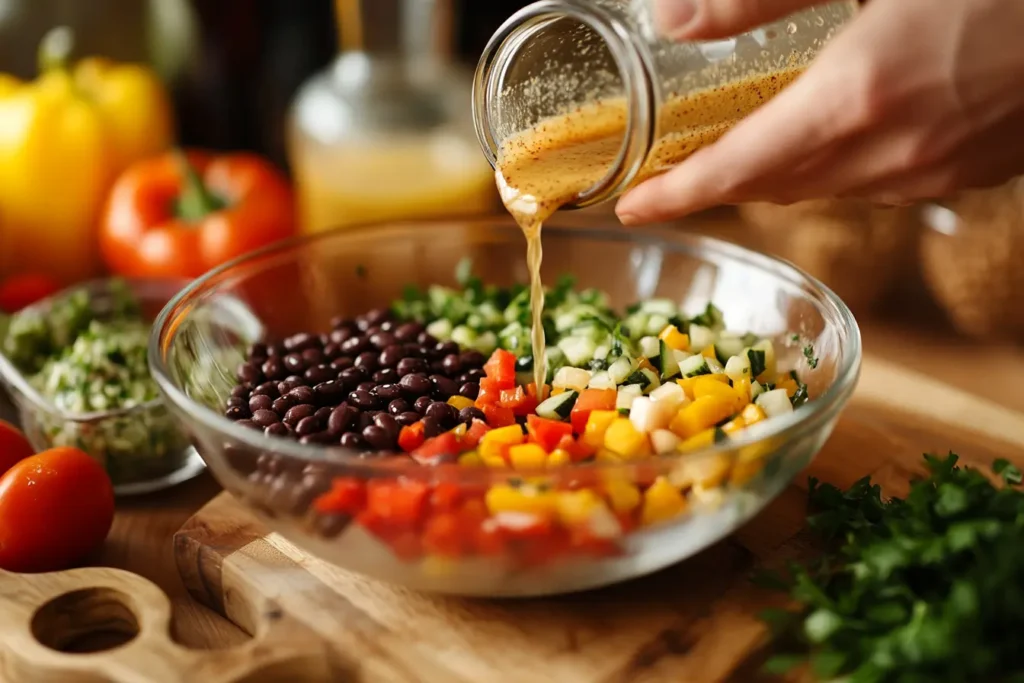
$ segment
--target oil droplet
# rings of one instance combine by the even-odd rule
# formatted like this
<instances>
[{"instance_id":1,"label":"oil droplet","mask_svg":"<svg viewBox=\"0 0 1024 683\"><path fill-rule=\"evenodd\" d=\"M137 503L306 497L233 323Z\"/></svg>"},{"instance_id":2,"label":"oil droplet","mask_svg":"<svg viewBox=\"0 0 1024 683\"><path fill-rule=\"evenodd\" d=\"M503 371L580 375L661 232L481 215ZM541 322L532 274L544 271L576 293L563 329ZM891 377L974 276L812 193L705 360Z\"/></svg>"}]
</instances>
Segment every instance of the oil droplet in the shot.
<instances>
[{"instance_id":1,"label":"oil droplet","mask_svg":"<svg viewBox=\"0 0 1024 683\"><path fill-rule=\"evenodd\" d=\"M819 15L815 17L815 22L818 27L820 27L824 26L825 22L824 17L823 17Z\"/></svg>"},{"instance_id":2,"label":"oil droplet","mask_svg":"<svg viewBox=\"0 0 1024 683\"><path fill-rule=\"evenodd\" d=\"M787 33L791 35L797 34L798 29L798 25L794 22L788 22L786 28Z\"/></svg>"}]
</instances>

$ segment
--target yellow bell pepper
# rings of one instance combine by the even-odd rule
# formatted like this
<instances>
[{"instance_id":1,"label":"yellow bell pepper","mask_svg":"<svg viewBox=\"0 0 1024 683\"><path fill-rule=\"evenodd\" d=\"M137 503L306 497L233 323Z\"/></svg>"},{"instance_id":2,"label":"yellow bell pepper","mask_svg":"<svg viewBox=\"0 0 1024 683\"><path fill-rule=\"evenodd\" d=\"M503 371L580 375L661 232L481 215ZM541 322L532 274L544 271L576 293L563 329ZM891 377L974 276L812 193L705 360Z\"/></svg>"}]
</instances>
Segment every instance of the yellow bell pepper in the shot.
<instances>
[{"instance_id":1,"label":"yellow bell pepper","mask_svg":"<svg viewBox=\"0 0 1024 683\"><path fill-rule=\"evenodd\" d=\"M156 76L147 68L135 65L118 65L102 59L83 59L71 69L66 62L73 41L69 30L60 28L45 36L40 51L41 75L33 82L22 82L6 74L0 77L0 273L41 271L67 284L97 274L101 268L97 236L97 222L109 189L117 175L132 162L170 147L174 130L168 96Z\"/></svg>"},{"instance_id":2,"label":"yellow bell pepper","mask_svg":"<svg viewBox=\"0 0 1024 683\"><path fill-rule=\"evenodd\" d=\"M665 477L658 477L652 485L645 491L641 516L643 525L651 525L674 518L684 512L687 506L684 496Z\"/></svg>"},{"instance_id":3,"label":"yellow bell pepper","mask_svg":"<svg viewBox=\"0 0 1024 683\"><path fill-rule=\"evenodd\" d=\"M696 398L693 402L680 410L670 424L669 428L681 438L687 439L706 429L710 428L734 414L736 410L736 401L735 396L725 396L705 395Z\"/></svg>"},{"instance_id":4,"label":"yellow bell pepper","mask_svg":"<svg viewBox=\"0 0 1024 683\"><path fill-rule=\"evenodd\" d=\"M649 443L646 435L637 430L630 420L624 417L614 419L606 429L604 447L625 460L630 460L642 457L649 454Z\"/></svg>"},{"instance_id":5,"label":"yellow bell pepper","mask_svg":"<svg viewBox=\"0 0 1024 683\"><path fill-rule=\"evenodd\" d=\"M675 325L669 325L659 334L659 339L665 342L668 347L674 350L686 351L689 348L690 342L689 336L679 331Z\"/></svg>"}]
</instances>

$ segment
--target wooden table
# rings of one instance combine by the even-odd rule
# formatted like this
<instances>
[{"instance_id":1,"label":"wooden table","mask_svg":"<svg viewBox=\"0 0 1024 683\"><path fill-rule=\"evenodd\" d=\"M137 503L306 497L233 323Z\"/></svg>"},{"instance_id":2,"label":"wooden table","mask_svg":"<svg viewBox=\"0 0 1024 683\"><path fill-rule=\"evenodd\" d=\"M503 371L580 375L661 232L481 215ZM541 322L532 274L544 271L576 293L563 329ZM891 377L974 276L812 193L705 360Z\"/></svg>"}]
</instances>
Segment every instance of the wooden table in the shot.
<instances>
[{"instance_id":1,"label":"wooden table","mask_svg":"<svg viewBox=\"0 0 1024 683\"><path fill-rule=\"evenodd\" d=\"M120 501L113 529L102 553L95 563L131 570L155 582L171 597L175 612L175 637L183 644L196 647L219 647L241 643L246 637L239 629L191 599L186 593L178 576L172 554L171 537L190 516L221 490L207 473L194 480L169 491L143 498ZM1020 389L1024 376L1024 349L1007 346L984 346L956 337L933 308L923 303L908 310L898 311L874 320L861 320L866 350L926 373L941 373L947 383L1018 410L1024 410L1024 393ZM710 231L728 238L734 234L735 225L727 222Z\"/></svg>"}]
</instances>

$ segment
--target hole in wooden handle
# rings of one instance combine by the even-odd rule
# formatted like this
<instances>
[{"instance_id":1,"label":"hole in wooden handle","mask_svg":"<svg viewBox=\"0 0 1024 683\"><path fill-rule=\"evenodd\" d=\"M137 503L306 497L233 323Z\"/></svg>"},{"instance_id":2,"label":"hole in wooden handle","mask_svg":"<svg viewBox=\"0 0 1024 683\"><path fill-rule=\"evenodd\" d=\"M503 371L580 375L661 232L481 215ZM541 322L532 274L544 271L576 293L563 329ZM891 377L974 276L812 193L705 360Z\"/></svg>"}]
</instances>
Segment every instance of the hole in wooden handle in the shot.
<instances>
[{"instance_id":1,"label":"hole in wooden handle","mask_svg":"<svg viewBox=\"0 0 1024 683\"><path fill-rule=\"evenodd\" d=\"M42 644L54 650L67 653L87 653L107 651L128 643L138 635L140 628L132 604L132 598L123 592L107 587L94 587L67 592L49 601L38 609L33 616L31 624L32 635Z\"/></svg>"}]
</instances>

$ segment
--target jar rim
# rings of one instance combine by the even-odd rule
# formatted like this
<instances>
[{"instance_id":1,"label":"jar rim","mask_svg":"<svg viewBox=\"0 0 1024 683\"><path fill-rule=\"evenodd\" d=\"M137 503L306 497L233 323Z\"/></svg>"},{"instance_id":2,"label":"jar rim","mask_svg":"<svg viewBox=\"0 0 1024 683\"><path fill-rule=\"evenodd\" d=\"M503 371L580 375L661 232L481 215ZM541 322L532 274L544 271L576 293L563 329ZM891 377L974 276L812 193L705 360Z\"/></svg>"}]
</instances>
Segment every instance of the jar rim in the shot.
<instances>
[{"instance_id":1,"label":"jar rim","mask_svg":"<svg viewBox=\"0 0 1024 683\"><path fill-rule=\"evenodd\" d=\"M595 185L580 193L566 209L582 208L596 204L623 191L636 176L653 145L655 129L656 91L651 77L653 60L642 41L636 39L632 30L617 16L602 6L583 0L539 0L516 12L504 22L489 40L480 57L473 79L473 121L479 144L491 168L497 169L500 143L490 118L491 105L501 97L500 85L512 59L533 34L554 22L563 19L572 19L592 30L608 47L622 82L627 105L626 128L616 158L606 173Z\"/></svg>"}]
</instances>

